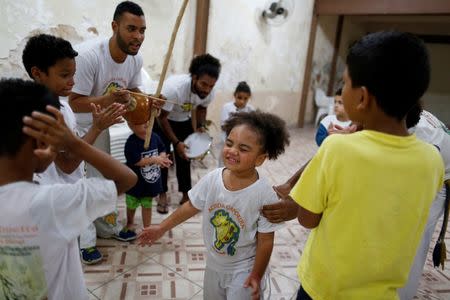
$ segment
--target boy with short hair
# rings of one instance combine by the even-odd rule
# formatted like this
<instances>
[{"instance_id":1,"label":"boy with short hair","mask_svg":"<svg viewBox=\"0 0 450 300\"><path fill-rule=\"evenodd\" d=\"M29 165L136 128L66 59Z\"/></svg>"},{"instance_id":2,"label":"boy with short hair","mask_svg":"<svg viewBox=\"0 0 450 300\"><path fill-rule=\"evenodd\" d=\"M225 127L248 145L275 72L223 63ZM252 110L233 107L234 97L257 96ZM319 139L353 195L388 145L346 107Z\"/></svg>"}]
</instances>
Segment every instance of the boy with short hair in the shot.
<instances>
[{"instance_id":1,"label":"boy with short hair","mask_svg":"<svg viewBox=\"0 0 450 300\"><path fill-rule=\"evenodd\" d=\"M0 84L0 103L3 115L0 119L0 128L9 128L2 137L0 148L0 168L9 172L0 172L0 199L2 207L0 214L0 276L3 283L7 282L0 291L0 299L89 299L84 281L78 251L77 237L95 218L115 209L117 196L136 184L136 175L124 165L75 136L65 124L61 113L55 108L60 106L58 99L42 85L19 79L1 79ZM32 181L33 173L44 171L62 149L71 149L71 154L96 166L107 179L82 179L72 184L39 185Z\"/></svg>"},{"instance_id":2,"label":"boy with short hair","mask_svg":"<svg viewBox=\"0 0 450 300\"><path fill-rule=\"evenodd\" d=\"M35 81L47 87L56 97L60 97L61 111L66 122L73 132L77 132L75 118L74 114L67 102L62 98L69 95L74 84L74 76L76 68L75 58L78 54L72 47L69 41L47 34L39 34L32 37L28 40L23 52L22 58L24 66L29 76ZM70 156L70 151L59 152L54 164L50 166L47 171L36 178L41 183L53 184L56 182L75 182L83 176L83 165L81 161ZM93 117L95 121L83 138L88 143L93 144L95 140L102 131L112 125L120 121L120 117L125 111L123 107L119 104L107 110L100 111L97 106L93 112Z\"/></svg>"},{"instance_id":3,"label":"boy with short hair","mask_svg":"<svg viewBox=\"0 0 450 300\"><path fill-rule=\"evenodd\" d=\"M172 163L166 152L164 144L158 135L153 132L151 136L149 148L145 150L144 145L147 127L147 123L141 124L133 124L128 121L128 127L132 130L133 134L129 136L125 144L124 152L127 166L134 171L138 178L136 185L126 192L127 220L126 228L135 232L134 223L135 210L141 205L143 226L148 227L151 223L151 212L153 198L159 195L163 190L161 178L161 168L168 168Z\"/></svg>"},{"instance_id":4,"label":"boy with short hair","mask_svg":"<svg viewBox=\"0 0 450 300\"><path fill-rule=\"evenodd\" d=\"M350 135L334 135L327 138L307 167L290 194L299 205L298 221L305 227L313 228L302 255L298 269L301 286L296 299L398 299L397 289L405 284L425 225L432 200L442 185L444 172L443 162L435 147L420 141L413 135L409 135L405 121L407 113L418 101L428 87L430 72L428 55L423 42L411 34L391 31L374 33L364 37L352 46L347 57L343 93L344 107L351 120L363 125L364 130Z\"/></svg>"},{"instance_id":5,"label":"boy with short hair","mask_svg":"<svg viewBox=\"0 0 450 300\"><path fill-rule=\"evenodd\" d=\"M65 121L69 128L75 133L77 132L75 117L73 112L66 100L61 99L69 95L74 84L74 76L76 67L75 58L78 54L72 47L69 41L47 34L38 34L29 39L24 49L22 57L24 66L30 77L35 81L47 87L54 96L60 97L61 111ZM57 154L54 163L50 164L46 171L40 174L35 174L34 179L41 184L69 183L73 183L84 177L84 164L79 158L72 155L70 149L65 149ZM123 105L119 104L115 104L103 110L97 106L93 107L92 115L94 122L82 139L90 144L93 144L102 131L106 129L112 125L121 121L121 116L125 111ZM89 251L81 249L81 253L83 263L94 263L100 261L102 257L100 252L96 249Z\"/></svg>"}]
</instances>

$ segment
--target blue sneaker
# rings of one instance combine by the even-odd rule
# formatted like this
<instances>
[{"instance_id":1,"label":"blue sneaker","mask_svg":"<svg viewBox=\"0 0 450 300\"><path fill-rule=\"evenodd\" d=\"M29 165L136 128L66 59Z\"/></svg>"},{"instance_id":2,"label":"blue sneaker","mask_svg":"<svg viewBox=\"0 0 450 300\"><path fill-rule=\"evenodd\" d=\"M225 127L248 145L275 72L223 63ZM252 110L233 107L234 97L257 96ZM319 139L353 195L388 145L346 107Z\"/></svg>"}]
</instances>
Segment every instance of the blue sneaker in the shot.
<instances>
[{"instance_id":1,"label":"blue sneaker","mask_svg":"<svg viewBox=\"0 0 450 300\"><path fill-rule=\"evenodd\" d=\"M83 263L88 265L97 263L101 261L103 257L96 247L90 247L88 248L80 249L81 260Z\"/></svg>"},{"instance_id":2,"label":"blue sneaker","mask_svg":"<svg viewBox=\"0 0 450 300\"><path fill-rule=\"evenodd\" d=\"M137 234L133 231L127 228L125 228L121 230L118 235L114 234L113 237L114 239L125 242L131 241L136 239L137 238Z\"/></svg>"}]
</instances>

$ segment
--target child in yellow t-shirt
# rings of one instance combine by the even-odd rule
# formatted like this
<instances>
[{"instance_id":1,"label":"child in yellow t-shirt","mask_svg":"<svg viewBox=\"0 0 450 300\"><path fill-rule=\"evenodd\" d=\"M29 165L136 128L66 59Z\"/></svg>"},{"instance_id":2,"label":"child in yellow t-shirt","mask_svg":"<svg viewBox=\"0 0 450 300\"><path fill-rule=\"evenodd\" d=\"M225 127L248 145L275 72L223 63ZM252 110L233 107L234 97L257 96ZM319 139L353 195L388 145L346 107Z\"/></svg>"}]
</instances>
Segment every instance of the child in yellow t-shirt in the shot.
<instances>
[{"instance_id":1,"label":"child in yellow t-shirt","mask_svg":"<svg viewBox=\"0 0 450 300\"><path fill-rule=\"evenodd\" d=\"M410 34L391 31L369 34L353 45L347 57L343 91L344 107L351 120L363 125L364 130L350 135L333 135L326 139L289 195L299 204L298 220L304 227L312 229L298 267L301 285L296 299L398 299L397 289L404 285L425 225L432 200L442 185L444 172L442 160L433 146L420 141L413 135L409 135L405 119L408 112L419 100L428 87L430 71L428 54L422 41Z\"/></svg>"}]
</instances>

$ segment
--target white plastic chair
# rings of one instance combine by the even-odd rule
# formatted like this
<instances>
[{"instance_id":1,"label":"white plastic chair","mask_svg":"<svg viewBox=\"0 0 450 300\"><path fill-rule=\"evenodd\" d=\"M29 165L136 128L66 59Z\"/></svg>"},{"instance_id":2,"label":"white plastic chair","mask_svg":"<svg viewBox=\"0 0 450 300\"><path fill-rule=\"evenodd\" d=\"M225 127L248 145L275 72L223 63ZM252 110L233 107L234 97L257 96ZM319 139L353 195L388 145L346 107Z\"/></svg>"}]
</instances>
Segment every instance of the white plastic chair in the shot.
<instances>
[{"instance_id":1,"label":"white plastic chair","mask_svg":"<svg viewBox=\"0 0 450 300\"><path fill-rule=\"evenodd\" d=\"M330 97L326 96L325 92L320 88L316 88L315 94L314 97L315 103L318 109L317 108L317 113L315 119L315 123L313 123L317 126L319 121L323 115L324 116L325 116L332 113L333 111L334 97Z\"/></svg>"},{"instance_id":2,"label":"white plastic chair","mask_svg":"<svg viewBox=\"0 0 450 300\"><path fill-rule=\"evenodd\" d=\"M124 146L128 138L132 133L132 132L127 125L125 121L124 123L116 124L109 128L110 136L110 152L111 156L123 163L127 162L126 161L124 153Z\"/></svg>"}]
</instances>

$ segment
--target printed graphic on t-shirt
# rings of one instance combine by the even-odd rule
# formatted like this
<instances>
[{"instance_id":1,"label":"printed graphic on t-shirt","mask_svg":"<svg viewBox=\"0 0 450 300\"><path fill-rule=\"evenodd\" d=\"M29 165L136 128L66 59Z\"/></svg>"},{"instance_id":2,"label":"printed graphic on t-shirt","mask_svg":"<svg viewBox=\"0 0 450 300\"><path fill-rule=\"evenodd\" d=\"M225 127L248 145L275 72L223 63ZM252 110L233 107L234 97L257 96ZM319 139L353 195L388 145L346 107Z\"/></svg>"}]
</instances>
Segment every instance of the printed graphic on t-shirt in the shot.
<instances>
[{"instance_id":1,"label":"printed graphic on t-shirt","mask_svg":"<svg viewBox=\"0 0 450 300\"><path fill-rule=\"evenodd\" d=\"M181 107L184 112L188 112L193 110L193 104L191 103L183 103L181 106Z\"/></svg>"},{"instance_id":2,"label":"printed graphic on t-shirt","mask_svg":"<svg viewBox=\"0 0 450 300\"><path fill-rule=\"evenodd\" d=\"M0 227L0 299L47 299L47 285L39 246L35 245L26 245L26 241L36 237L38 231L37 227L23 226L15 227Z\"/></svg>"},{"instance_id":3,"label":"printed graphic on t-shirt","mask_svg":"<svg viewBox=\"0 0 450 300\"><path fill-rule=\"evenodd\" d=\"M235 246L239 239L240 228L237 224L233 219L232 215L224 209L220 209L215 211L213 216L210 220L210 222L213 226L215 231L215 240L213 244L213 247L218 253L225 254L225 253L231 256L235 255L236 251L236 247Z\"/></svg>"},{"instance_id":4,"label":"printed graphic on t-shirt","mask_svg":"<svg viewBox=\"0 0 450 300\"><path fill-rule=\"evenodd\" d=\"M145 181L149 183L154 183L159 179L160 175L161 174L159 165L155 164L151 164L153 165L147 165L143 167L141 167L141 174ZM152 150L144 152L141 154L142 158L155 156L159 156L157 148Z\"/></svg>"},{"instance_id":5,"label":"printed graphic on t-shirt","mask_svg":"<svg viewBox=\"0 0 450 300\"><path fill-rule=\"evenodd\" d=\"M107 95L110 94L115 91L122 88L122 86L116 82L113 82L109 83L104 92L103 95Z\"/></svg>"},{"instance_id":6,"label":"printed graphic on t-shirt","mask_svg":"<svg viewBox=\"0 0 450 300\"><path fill-rule=\"evenodd\" d=\"M441 128L445 131L447 132L448 130L446 126L439 120L437 118L427 111L423 111L421 114L421 116L423 116L429 124L430 125L435 128Z\"/></svg>"}]
</instances>

